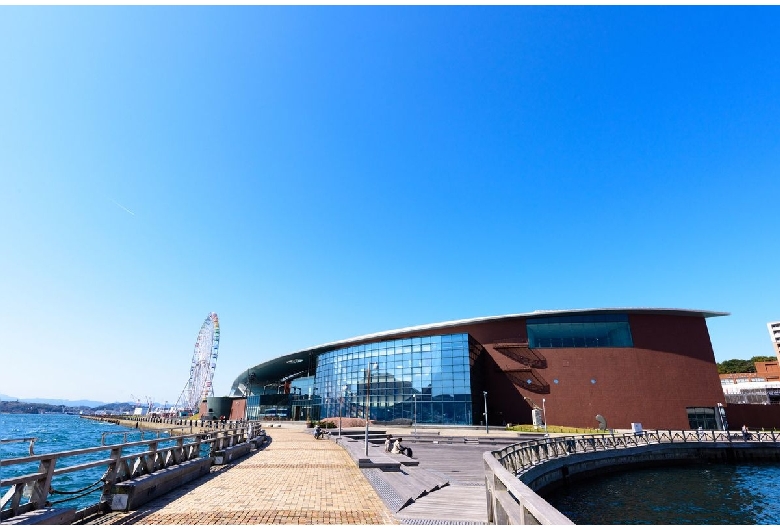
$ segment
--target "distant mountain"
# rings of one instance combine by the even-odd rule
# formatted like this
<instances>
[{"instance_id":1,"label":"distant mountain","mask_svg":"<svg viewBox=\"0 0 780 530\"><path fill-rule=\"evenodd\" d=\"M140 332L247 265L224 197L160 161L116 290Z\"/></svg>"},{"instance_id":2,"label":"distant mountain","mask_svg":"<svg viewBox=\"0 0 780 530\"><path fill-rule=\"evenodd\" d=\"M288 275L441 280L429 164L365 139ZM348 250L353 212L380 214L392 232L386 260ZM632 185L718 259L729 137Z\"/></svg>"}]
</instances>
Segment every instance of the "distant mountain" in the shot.
<instances>
[{"instance_id":1,"label":"distant mountain","mask_svg":"<svg viewBox=\"0 0 780 530\"><path fill-rule=\"evenodd\" d=\"M88 400L68 400L44 398L25 398L21 400L30 403L45 403L55 405L63 405L71 407L88 407L92 408L102 406L106 404L105 402Z\"/></svg>"},{"instance_id":2,"label":"distant mountain","mask_svg":"<svg viewBox=\"0 0 780 530\"><path fill-rule=\"evenodd\" d=\"M67 400L48 398L20 398L4 395L6 394L0 394L0 400L5 401L19 401L27 403L48 404L61 406L62 405L69 407L88 407L93 408L102 406L106 404L105 402L88 400Z\"/></svg>"}]
</instances>

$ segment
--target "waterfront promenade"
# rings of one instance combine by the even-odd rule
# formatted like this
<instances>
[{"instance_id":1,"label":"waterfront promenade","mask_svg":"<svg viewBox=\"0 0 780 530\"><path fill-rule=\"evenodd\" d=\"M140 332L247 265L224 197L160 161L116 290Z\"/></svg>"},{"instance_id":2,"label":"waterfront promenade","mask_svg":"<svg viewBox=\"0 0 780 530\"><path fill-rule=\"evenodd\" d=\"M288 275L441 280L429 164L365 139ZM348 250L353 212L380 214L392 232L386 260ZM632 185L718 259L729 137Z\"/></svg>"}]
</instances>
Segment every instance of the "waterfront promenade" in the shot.
<instances>
[{"instance_id":1,"label":"waterfront promenade","mask_svg":"<svg viewBox=\"0 0 780 530\"><path fill-rule=\"evenodd\" d=\"M237 462L223 466L214 466L209 474L186 485L129 513L115 512L92 519L87 524L167 524L184 525L207 524L398 524L396 520L346 451L335 443L315 440L308 431L293 425L277 428L266 428L269 439L263 450L255 452Z\"/></svg>"}]
</instances>

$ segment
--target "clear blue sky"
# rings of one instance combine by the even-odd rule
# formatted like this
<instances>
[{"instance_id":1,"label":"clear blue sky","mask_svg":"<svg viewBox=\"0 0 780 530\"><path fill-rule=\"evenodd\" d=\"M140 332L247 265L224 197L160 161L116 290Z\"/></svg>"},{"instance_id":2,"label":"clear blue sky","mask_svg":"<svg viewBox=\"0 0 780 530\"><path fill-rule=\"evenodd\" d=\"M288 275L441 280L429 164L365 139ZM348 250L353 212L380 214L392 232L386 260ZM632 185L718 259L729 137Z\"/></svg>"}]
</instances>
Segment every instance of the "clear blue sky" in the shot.
<instances>
[{"instance_id":1,"label":"clear blue sky","mask_svg":"<svg viewBox=\"0 0 780 530\"><path fill-rule=\"evenodd\" d=\"M210 310L219 313L223 333L214 389L222 395L245 367L303 348L371 332L454 319L552 309L642 306L728 311L733 315L707 321L717 360L773 354L765 322L778 319L778 170L780 166L780 16L779 8L685 7L433 7L244 7L240 8L2 7L0 11L0 216L4 228L0 270L0 393L13 396L125 401L133 395L175 401L187 380L197 332Z\"/></svg>"}]
</instances>

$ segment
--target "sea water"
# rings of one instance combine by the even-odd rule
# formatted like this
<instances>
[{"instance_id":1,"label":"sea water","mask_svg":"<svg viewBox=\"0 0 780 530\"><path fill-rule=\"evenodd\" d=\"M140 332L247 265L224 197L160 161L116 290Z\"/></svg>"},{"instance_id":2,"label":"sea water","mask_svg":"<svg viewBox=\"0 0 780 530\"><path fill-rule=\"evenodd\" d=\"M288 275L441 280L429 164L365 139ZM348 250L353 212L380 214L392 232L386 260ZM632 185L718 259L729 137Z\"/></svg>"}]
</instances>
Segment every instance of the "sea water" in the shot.
<instances>
[{"instance_id":1,"label":"sea water","mask_svg":"<svg viewBox=\"0 0 780 530\"><path fill-rule=\"evenodd\" d=\"M141 437L140 431L110 423L87 419L65 414L0 414L0 440L23 438L36 438L33 449L36 455L40 455L77 449L101 446L104 440L106 445L122 443L127 432L127 441L138 441ZM50 495L49 499L55 507L81 508L95 504L101 499L100 480L108 466L101 466L53 477L52 486L55 490L66 492L76 492L93 485L97 490L80 497L83 492ZM110 457L110 450L58 459L55 469L76 465ZM0 444L0 460L29 456L29 443ZM7 478L37 472L39 464L33 463L10 466L0 466L0 478ZM1 488L0 497L5 494L8 488ZM143 445L131 452L138 452L144 449ZM122 454L129 454L127 450Z\"/></svg>"},{"instance_id":2,"label":"sea water","mask_svg":"<svg viewBox=\"0 0 780 530\"><path fill-rule=\"evenodd\" d=\"M545 496L547 501L577 524L655 524L735 525L780 524L780 463L748 463L734 465L720 464L705 464L697 466L667 467L627 471L604 475L572 484Z\"/></svg>"}]
</instances>

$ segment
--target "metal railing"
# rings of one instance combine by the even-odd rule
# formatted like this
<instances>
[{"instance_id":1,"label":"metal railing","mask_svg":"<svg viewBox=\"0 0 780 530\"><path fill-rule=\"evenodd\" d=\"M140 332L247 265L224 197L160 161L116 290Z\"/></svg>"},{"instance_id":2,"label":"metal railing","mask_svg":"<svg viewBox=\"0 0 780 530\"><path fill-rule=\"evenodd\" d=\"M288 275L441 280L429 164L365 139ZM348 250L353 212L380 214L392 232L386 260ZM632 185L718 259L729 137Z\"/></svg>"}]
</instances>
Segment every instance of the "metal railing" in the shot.
<instances>
[{"instance_id":1,"label":"metal railing","mask_svg":"<svg viewBox=\"0 0 780 530\"><path fill-rule=\"evenodd\" d=\"M657 430L653 431L645 431L640 434L599 434L557 437L521 442L491 453L506 469L515 474L521 473L533 467L549 460L572 454L584 453L641 446L663 443L687 443L710 442L742 443L746 440L741 432L717 431L688 431ZM750 432L748 441L763 442L780 442L780 433L772 432Z\"/></svg>"},{"instance_id":2,"label":"metal railing","mask_svg":"<svg viewBox=\"0 0 780 530\"><path fill-rule=\"evenodd\" d=\"M37 438L31 437L25 437L27 438L5 439L0 439L0 445L4 444L19 443L29 443L29 454L32 455L34 454L34 444L37 440Z\"/></svg>"},{"instance_id":3,"label":"metal railing","mask_svg":"<svg viewBox=\"0 0 780 530\"><path fill-rule=\"evenodd\" d=\"M254 433L258 434L262 432L258 425L243 424L240 426L226 429L129 442L39 455L32 455L0 460L0 467L4 470L27 466L28 470L37 464L37 471L4 478L5 472L0 478L0 492L6 487L11 487L0 499L0 520L89 495L101 491L101 501L89 508L93 514L100 508L107 508L107 499L113 486L118 483L147 474L206 455L213 456L217 452L246 441ZM98 480L91 484L73 491L58 490L53 484L53 478L99 467L105 467L106 471ZM63 466L63 461L88 454L86 462ZM55 500L50 500L50 496L61 496Z\"/></svg>"},{"instance_id":4,"label":"metal railing","mask_svg":"<svg viewBox=\"0 0 780 530\"><path fill-rule=\"evenodd\" d=\"M752 432L745 435L741 432L717 431L688 431L645 431L640 434L601 434L558 437L519 442L496 451L484 452L484 458L488 499L488 522L495 524L573 524L517 477L536 466L555 459L572 455L661 444L682 443L713 443L742 444L746 442L780 443L780 432Z\"/></svg>"}]
</instances>

